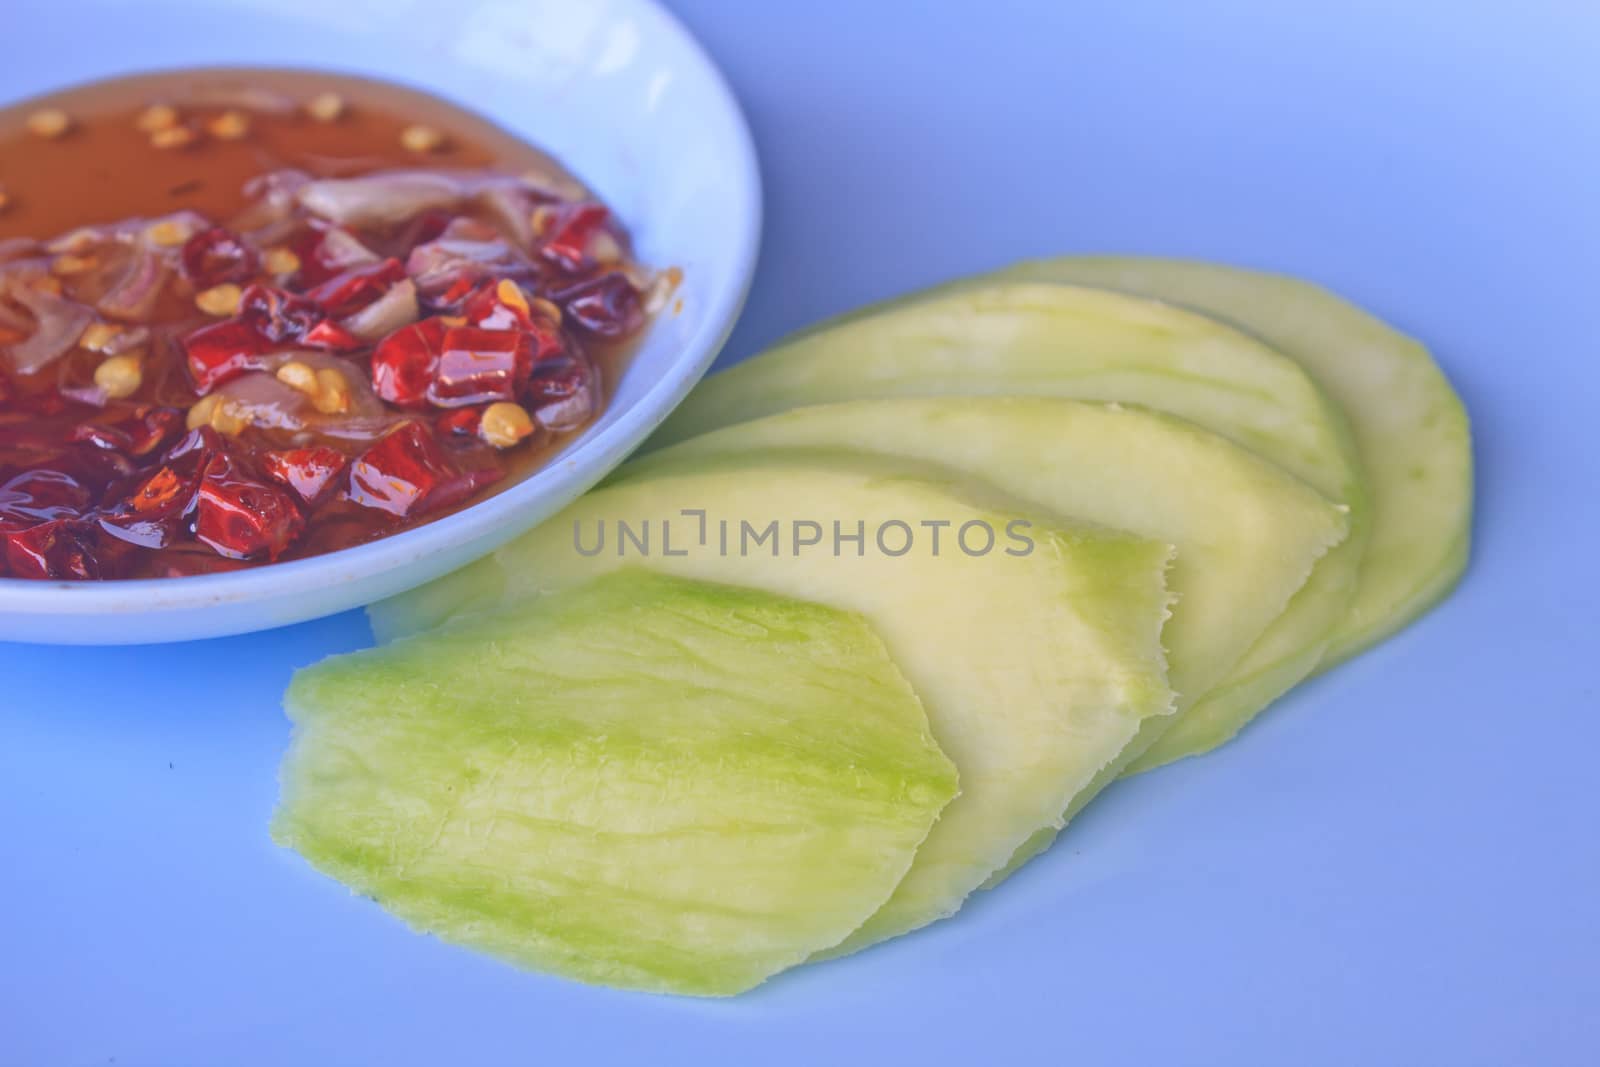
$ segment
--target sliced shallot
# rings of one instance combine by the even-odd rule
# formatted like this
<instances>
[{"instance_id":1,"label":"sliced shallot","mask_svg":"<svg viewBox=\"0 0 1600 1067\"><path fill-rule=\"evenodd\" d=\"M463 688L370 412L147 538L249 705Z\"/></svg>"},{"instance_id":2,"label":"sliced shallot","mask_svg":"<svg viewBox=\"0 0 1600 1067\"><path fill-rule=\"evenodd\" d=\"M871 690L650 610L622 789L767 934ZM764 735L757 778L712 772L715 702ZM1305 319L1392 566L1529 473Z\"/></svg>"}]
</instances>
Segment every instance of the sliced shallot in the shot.
<instances>
[{"instance_id":1,"label":"sliced shallot","mask_svg":"<svg viewBox=\"0 0 1600 1067\"><path fill-rule=\"evenodd\" d=\"M34 320L31 334L27 339L9 347L7 352L13 372L24 375L31 374L51 363L73 348L84 329L95 317L89 308L45 290L23 285L11 289L8 296L29 311Z\"/></svg>"},{"instance_id":2,"label":"sliced shallot","mask_svg":"<svg viewBox=\"0 0 1600 1067\"><path fill-rule=\"evenodd\" d=\"M148 319L152 312L171 271L167 258L147 247L140 245L136 249L130 262L123 274L96 304L96 308L107 317L136 322Z\"/></svg>"},{"instance_id":3,"label":"sliced shallot","mask_svg":"<svg viewBox=\"0 0 1600 1067\"><path fill-rule=\"evenodd\" d=\"M296 194L299 204L311 213L340 224L362 226L380 226L397 224L428 210L453 208L465 198L467 190L461 182L440 173L421 171L396 171L369 176L311 181Z\"/></svg>"},{"instance_id":4,"label":"sliced shallot","mask_svg":"<svg viewBox=\"0 0 1600 1067\"><path fill-rule=\"evenodd\" d=\"M376 301L342 320L340 326L366 341L374 341L400 328L416 321L420 312L415 284L408 279L395 284Z\"/></svg>"}]
</instances>

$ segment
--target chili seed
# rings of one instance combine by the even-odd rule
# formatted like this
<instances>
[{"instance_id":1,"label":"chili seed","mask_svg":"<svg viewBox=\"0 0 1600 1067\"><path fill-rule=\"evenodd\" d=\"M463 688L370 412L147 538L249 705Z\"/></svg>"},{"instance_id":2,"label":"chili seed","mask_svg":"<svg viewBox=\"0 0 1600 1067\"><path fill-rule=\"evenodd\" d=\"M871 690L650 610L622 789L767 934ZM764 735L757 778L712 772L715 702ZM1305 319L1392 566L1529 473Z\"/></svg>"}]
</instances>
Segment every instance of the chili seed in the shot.
<instances>
[{"instance_id":1,"label":"chili seed","mask_svg":"<svg viewBox=\"0 0 1600 1067\"><path fill-rule=\"evenodd\" d=\"M421 124L414 124L406 127L400 133L400 143L406 150L417 153L431 153L441 149L445 141L444 135L432 127Z\"/></svg>"},{"instance_id":2,"label":"chili seed","mask_svg":"<svg viewBox=\"0 0 1600 1067\"><path fill-rule=\"evenodd\" d=\"M612 235L602 230L598 232L591 238L589 250L595 262L604 265L614 264L620 261L622 257L622 251L619 244Z\"/></svg>"},{"instance_id":3,"label":"chili seed","mask_svg":"<svg viewBox=\"0 0 1600 1067\"><path fill-rule=\"evenodd\" d=\"M198 140L198 132L187 126L176 125L154 131L150 136L150 144L157 149L166 150L174 150L189 147Z\"/></svg>"},{"instance_id":4,"label":"chili seed","mask_svg":"<svg viewBox=\"0 0 1600 1067\"><path fill-rule=\"evenodd\" d=\"M497 449L506 449L514 446L531 435L534 429L533 422L527 411L516 403L501 401L490 405L484 410L478 431L484 440Z\"/></svg>"},{"instance_id":5,"label":"chili seed","mask_svg":"<svg viewBox=\"0 0 1600 1067\"><path fill-rule=\"evenodd\" d=\"M33 134L42 138L51 139L58 138L68 132L72 125L72 120L65 111L55 108L47 108L36 111L29 115L26 121L27 129Z\"/></svg>"},{"instance_id":6,"label":"chili seed","mask_svg":"<svg viewBox=\"0 0 1600 1067\"><path fill-rule=\"evenodd\" d=\"M227 400L219 397L207 397L215 402L209 410L209 425L223 435L231 437L236 436L251 423L248 416Z\"/></svg>"},{"instance_id":7,"label":"chili seed","mask_svg":"<svg viewBox=\"0 0 1600 1067\"><path fill-rule=\"evenodd\" d=\"M342 414L349 410L351 399L349 384L340 372L331 368L323 368L316 372L317 393L313 400L314 407L322 414Z\"/></svg>"},{"instance_id":8,"label":"chili seed","mask_svg":"<svg viewBox=\"0 0 1600 1067\"><path fill-rule=\"evenodd\" d=\"M297 254L286 248L275 248L267 251L263 257L263 263L268 273L275 275L287 275L292 274L299 270L301 262Z\"/></svg>"},{"instance_id":9,"label":"chili seed","mask_svg":"<svg viewBox=\"0 0 1600 1067\"><path fill-rule=\"evenodd\" d=\"M232 316L238 309L242 293L240 287L233 283L224 283L199 292L195 298L195 305L206 314L218 317Z\"/></svg>"},{"instance_id":10,"label":"chili seed","mask_svg":"<svg viewBox=\"0 0 1600 1067\"><path fill-rule=\"evenodd\" d=\"M306 111L314 119L321 122L335 122L342 116L346 107L345 102L339 94L332 92L324 92L312 98L306 105Z\"/></svg>"},{"instance_id":11,"label":"chili seed","mask_svg":"<svg viewBox=\"0 0 1600 1067\"><path fill-rule=\"evenodd\" d=\"M142 383L142 359L136 352L107 358L96 368L93 378L96 385L111 399L122 399L133 395Z\"/></svg>"},{"instance_id":12,"label":"chili seed","mask_svg":"<svg viewBox=\"0 0 1600 1067\"><path fill-rule=\"evenodd\" d=\"M515 282L508 278L500 281L496 287L496 296L501 303L525 315L529 314L530 309L528 301L521 289Z\"/></svg>"},{"instance_id":13,"label":"chili seed","mask_svg":"<svg viewBox=\"0 0 1600 1067\"><path fill-rule=\"evenodd\" d=\"M192 234L190 226L186 223L171 219L167 219L152 224L144 230L144 237L153 244L164 247L175 247L187 241Z\"/></svg>"},{"instance_id":14,"label":"chili seed","mask_svg":"<svg viewBox=\"0 0 1600 1067\"><path fill-rule=\"evenodd\" d=\"M58 257L52 261L50 269L53 274L60 276L69 276L83 273L94 268L97 264L97 260L93 257L89 257L67 254Z\"/></svg>"},{"instance_id":15,"label":"chili seed","mask_svg":"<svg viewBox=\"0 0 1600 1067\"><path fill-rule=\"evenodd\" d=\"M85 349L92 351L104 351L121 332L121 327L111 323L94 323L86 327L80 338L78 344Z\"/></svg>"},{"instance_id":16,"label":"chili seed","mask_svg":"<svg viewBox=\"0 0 1600 1067\"><path fill-rule=\"evenodd\" d=\"M158 103L148 107L136 118L136 126L141 132L150 133L175 126L179 123L180 115L176 108L168 104Z\"/></svg>"},{"instance_id":17,"label":"chili seed","mask_svg":"<svg viewBox=\"0 0 1600 1067\"><path fill-rule=\"evenodd\" d=\"M290 361L279 367L275 375L278 380L309 397L315 397L319 390L316 371L304 362Z\"/></svg>"},{"instance_id":18,"label":"chili seed","mask_svg":"<svg viewBox=\"0 0 1600 1067\"><path fill-rule=\"evenodd\" d=\"M250 118L240 110L229 109L207 122L207 129L214 136L223 140L238 140L244 138L250 131Z\"/></svg>"},{"instance_id":19,"label":"chili seed","mask_svg":"<svg viewBox=\"0 0 1600 1067\"><path fill-rule=\"evenodd\" d=\"M212 416L219 405L220 398L215 395L209 395L202 398L190 407L186 415L186 429L193 430L210 424Z\"/></svg>"}]
</instances>

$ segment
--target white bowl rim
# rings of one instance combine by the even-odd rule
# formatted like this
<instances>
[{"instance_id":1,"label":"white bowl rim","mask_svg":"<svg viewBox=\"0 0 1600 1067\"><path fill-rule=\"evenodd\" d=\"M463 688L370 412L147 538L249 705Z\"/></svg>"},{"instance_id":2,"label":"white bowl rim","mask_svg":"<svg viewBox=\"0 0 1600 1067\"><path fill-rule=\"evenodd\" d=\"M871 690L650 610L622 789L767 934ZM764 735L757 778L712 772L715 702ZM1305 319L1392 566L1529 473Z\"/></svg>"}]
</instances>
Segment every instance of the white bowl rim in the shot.
<instances>
[{"instance_id":1,"label":"white bowl rim","mask_svg":"<svg viewBox=\"0 0 1600 1067\"><path fill-rule=\"evenodd\" d=\"M711 366L735 324L752 284L762 229L762 185L753 137L743 112L723 72L679 19L656 0L631 0L660 20L699 64L732 131L736 158L725 160L738 179L732 184L744 202L730 204L728 215L737 229L731 285L711 292L701 323L681 345L683 355L633 404L606 426L586 430L532 474L497 494L440 519L366 543L314 556L223 573L162 578L65 581L0 577L0 611L14 616L60 617L117 614L133 622L141 612L179 613L215 605L281 597L295 589L311 590L398 570L444 544L463 543L512 527L539 498L546 483L567 476L580 487L573 497L590 488L663 422Z\"/></svg>"}]
</instances>

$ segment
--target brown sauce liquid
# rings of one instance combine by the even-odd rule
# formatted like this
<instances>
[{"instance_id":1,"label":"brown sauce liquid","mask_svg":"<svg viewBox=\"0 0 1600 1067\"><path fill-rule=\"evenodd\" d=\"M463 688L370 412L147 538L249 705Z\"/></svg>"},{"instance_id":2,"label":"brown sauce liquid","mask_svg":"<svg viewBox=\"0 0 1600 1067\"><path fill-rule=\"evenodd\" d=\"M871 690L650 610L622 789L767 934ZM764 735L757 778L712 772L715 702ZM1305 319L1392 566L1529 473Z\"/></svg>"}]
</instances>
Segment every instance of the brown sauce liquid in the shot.
<instances>
[{"instance_id":1,"label":"brown sauce liquid","mask_svg":"<svg viewBox=\"0 0 1600 1067\"><path fill-rule=\"evenodd\" d=\"M0 183L11 201L0 215L0 237L51 237L79 226L191 209L220 222L247 206L242 186L253 176L290 166L320 177L338 177L391 167L488 168L515 173L532 167L568 173L550 157L473 112L417 90L362 78L306 71L231 68L140 75L99 82L32 99L0 110ZM229 109L229 103L191 104L257 92L272 94L292 108L286 115L243 109L252 121L248 135L234 142L207 136L185 149L157 149L135 121L150 104L168 102L201 124ZM59 108L71 117L74 126L60 138L43 139L26 131L27 116L46 108ZM447 134L441 150L421 154L404 149L400 142L401 130L419 122ZM338 93L347 107L336 122L320 122L305 114L300 106L323 91Z\"/></svg>"}]
</instances>

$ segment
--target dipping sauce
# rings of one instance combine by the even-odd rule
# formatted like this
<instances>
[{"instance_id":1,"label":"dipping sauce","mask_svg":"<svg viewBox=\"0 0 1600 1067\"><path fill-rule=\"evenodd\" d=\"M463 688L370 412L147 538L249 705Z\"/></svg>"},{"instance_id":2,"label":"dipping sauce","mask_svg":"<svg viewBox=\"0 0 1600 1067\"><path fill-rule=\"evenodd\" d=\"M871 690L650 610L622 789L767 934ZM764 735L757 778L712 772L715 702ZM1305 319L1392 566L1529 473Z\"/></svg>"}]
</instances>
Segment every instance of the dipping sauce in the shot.
<instances>
[{"instance_id":1,"label":"dipping sauce","mask_svg":"<svg viewBox=\"0 0 1600 1067\"><path fill-rule=\"evenodd\" d=\"M229 70L170 73L98 83L0 111L0 576L65 580L178 577L300 558L371 541L450 513L525 476L602 409L608 377L672 287L675 272L651 273L633 260L628 235L611 212L555 161L477 116L412 89L314 72Z\"/></svg>"}]
</instances>

